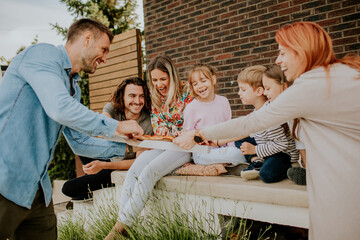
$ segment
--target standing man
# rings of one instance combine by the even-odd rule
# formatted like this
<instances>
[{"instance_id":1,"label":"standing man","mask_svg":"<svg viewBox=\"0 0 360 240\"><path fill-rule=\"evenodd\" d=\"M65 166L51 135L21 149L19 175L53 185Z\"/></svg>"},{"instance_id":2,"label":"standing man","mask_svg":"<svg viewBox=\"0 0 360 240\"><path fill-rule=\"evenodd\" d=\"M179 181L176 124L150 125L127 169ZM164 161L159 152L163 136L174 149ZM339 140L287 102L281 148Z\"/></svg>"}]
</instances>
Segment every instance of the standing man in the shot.
<instances>
[{"instance_id":1,"label":"standing man","mask_svg":"<svg viewBox=\"0 0 360 240\"><path fill-rule=\"evenodd\" d=\"M124 156L126 145L92 137L89 135L110 137L116 134L135 135L142 135L143 131L136 121L132 120L119 122L102 114L95 113L80 104L80 88L77 83L80 79L78 72L94 73L99 64L105 62L113 36L109 29L96 20L88 19L82 19L73 23L68 30L67 41L65 45L56 47L49 44L35 44L24 50L12 61L5 74L0 85L0 239L12 238L21 239L53 240L57 239L56 226L56 219L52 202L52 188L47 170L51 162L59 136L63 133L74 153L90 157L108 158L115 156Z\"/></svg>"},{"instance_id":2,"label":"standing man","mask_svg":"<svg viewBox=\"0 0 360 240\"><path fill-rule=\"evenodd\" d=\"M151 103L150 94L145 82L141 78L133 77L124 80L117 88L113 94L109 103L104 108L102 113L119 121L132 120L137 121L144 131L144 134L148 135L152 135L153 131L150 118ZM80 160L84 164L83 169L86 175L68 181L63 185L62 192L74 200L82 200L91 197L91 192L102 188L112 186L111 177L111 172L114 170L128 170L141 150L131 146L127 146L128 148L123 160L117 161L117 159L105 160L99 160L80 156ZM69 202L68 207L72 206L72 202Z\"/></svg>"}]
</instances>

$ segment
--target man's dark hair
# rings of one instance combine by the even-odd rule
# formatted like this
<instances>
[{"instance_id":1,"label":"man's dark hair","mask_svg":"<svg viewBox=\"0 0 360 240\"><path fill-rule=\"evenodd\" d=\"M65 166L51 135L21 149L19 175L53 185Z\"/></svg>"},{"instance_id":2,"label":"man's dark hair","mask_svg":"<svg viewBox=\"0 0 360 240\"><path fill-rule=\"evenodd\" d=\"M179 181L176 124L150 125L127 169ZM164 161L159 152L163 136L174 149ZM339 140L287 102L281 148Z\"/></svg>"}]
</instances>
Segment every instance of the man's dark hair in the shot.
<instances>
[{"instance_id":1,"label":"man's dark hair","mask_svg":"<svg viewBox=\"0 0 360 240\"><path fill-rule=\"evenodd\" d=\"M109 38L110 42L111 43L114 37L113 33L111 32L109 28L100 22L94 19L87 18L83 18L76 21L71 25L67 33L67 41L70 42L74 41L77 37L86 31L88 31L92 32L96 40L100 37L102 33L106 33Z\"/></svg>"},{"instance_id":2,"label":"man's dark hair","mask_svg":"<svg viewBox=\"0 0 360 240\"><path fill-rule=\"evenodd\" d=\"M151 103L150 94L147 86L145 81L142 79L138 77L131 77L133 78L128 78L122 81L118 86L116 90L112 95L110 101L114 109L119 112L124 112L125 108L124 99L124 95L125 89L127 85L132 84L137 86L141 86L143 88L144 96L144 105L143 110L149 112L150 112L151 108Z\"/></svg>"}]
</instances>

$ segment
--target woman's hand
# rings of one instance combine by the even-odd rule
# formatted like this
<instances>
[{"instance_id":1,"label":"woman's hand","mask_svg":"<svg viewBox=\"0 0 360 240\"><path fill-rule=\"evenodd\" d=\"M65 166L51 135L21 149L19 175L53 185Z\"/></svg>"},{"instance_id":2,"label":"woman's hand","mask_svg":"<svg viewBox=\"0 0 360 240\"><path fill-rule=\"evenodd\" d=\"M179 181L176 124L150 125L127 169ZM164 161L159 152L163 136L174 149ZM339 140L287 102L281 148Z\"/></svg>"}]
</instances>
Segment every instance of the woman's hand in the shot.
<instances>
[{"instance_id":1,"label":"woman's hand","mask_svg":"<svg viewBox=\"0 0 360 240\"><path fill-rule=\"evenodd\" d=\"M180 136L176 137L173 141L173 143L177 144L178 146L183 148L187 150L190 150L195 146L196 142L194 141L195 131L185 131L187 132L182 132Z\"/></svg>"},{"instance_id":2,"label":"woman's hand","mask_svg":"<svg viewBox=\"0 0 360 240\"><path fill-rule=\"evenodd\" d=\"M166 127L159 127L158 132L159 133L154 135L157 135L165 136L169 135L169 129Z\"/></svg>"},{"instance_id":3,"label":"woman's hand","mask_svg":"<svg viewBox=\"0 0 360 240\"><path fill-rule=\"evenodd\" d=\"M101 161L97 160L95 161L93 161L85 165L83 165L83 171L87 174L89 175L98 173L99 172L104 169L105 169L106 165L106 162Z\"/></svg>"},{"instance_id":4,"label":"woman's hand","mask_svg":"<svg viewBox=\"0 0 360 240\"><path fill-rule=\"evenodd\" d=\"M240 147L240 149L243 155L251 155L256 154L255 145L252 144L247 142L244 142Z\"/></svg>"}]
</instances>

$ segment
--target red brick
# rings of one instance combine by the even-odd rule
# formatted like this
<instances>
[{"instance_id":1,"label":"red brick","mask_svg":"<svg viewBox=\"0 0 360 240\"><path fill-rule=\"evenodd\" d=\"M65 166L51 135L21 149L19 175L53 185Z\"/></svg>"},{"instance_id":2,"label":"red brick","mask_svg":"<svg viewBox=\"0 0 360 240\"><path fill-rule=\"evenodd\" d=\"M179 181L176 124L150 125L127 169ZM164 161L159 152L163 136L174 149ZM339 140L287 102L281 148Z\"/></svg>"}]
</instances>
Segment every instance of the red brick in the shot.
<instances>
[{"instance_id":1,"label":"red brick","mask_svg":"<svg viewBox=\"0 0 360 240\"><path fill-rule=\"evenodd\" d=\"M279 11L279 14L280 16L288 14L295 12L299 12L300 10L300 6L297 6L289 8Z\"/></svg>"},{"instance_id":2,"label":"red brick","mask_svg":"<svg viewBox=\"0 0 360 240\"><path fill-rule=\"evenodd\" d=\"M359 33L359 29L357 28L358 29L353 29L344 31L344 37L355 35L358 35Z\"/></svg>"},{"instance_id":3,"label":"red brick","mask_svg":"<svg viewBox=\"0 0 360 240\"><path fill-rule=\"evenodd\" d=\"M328 13L328 17L330 18L334 17L347 15L355 12L355 7L351 7L343 9L342 9L331 12Z\"/></svg>"},{"instance_id":4,"label":"red brick","mask_svg":"<svg viewBox=\"0 0 360 240\"><path fill-rule=\"evenodd\" d=\"M252 111L251 107L243 105L237 95L238 88L236 82L236 77L241 69L257 64L273 64L278 52L278 46L274 38L277 30L285 24L291 21L299 21L303 20L316 22L323 26L332 38L336 56L341 57L350 52L360 53L360 37L358 31L360 21L358 17L360 7L357 0L336 1L332 0L269 0L263 1L259 0L245 1L239 0L225 2L226 6L221 7L222 1L203 1L197 0L183 1L169 0L165 2L146 0L144 9L145 21L145 35L147 56L148 60L160 54L167 53L173 58L182 79L186 79L186 70L188 66L200 61L209 63L218 69L219 93L229 99L234 117L246 114Z\"/></svg>"},{"instance_id":5,"label":"red brick","mask_svg":"<svg viewBox=\"0 0 360 240\"><path fill-rule=\"evenodd\" d=\"M280 29L280 26L277 24L273 25L268 27L260 28L259 32L262 33L276 31Z\"/></svg>"},{"instance_id":6,"label":"red brick","mask_svg":"<svg viewBox=\"0 0 360 240\"><path fill-rule=\"evenodd\" d=\"M221 60L230 58L230 57L233 55L229 53L227 54L220 55L216 57L215 56L215 60Z\"/></svg>"},{"instance_id":7,"label":"red brick","mask_svg":"<svg viewBox=\"0 0 360 240\"><path fill-rule=\"evenodd\" d=\"M166 9L171 9L176 7L179 6L180 2L176 1L175 2L166 6L168 8Z\"/></svg>"},{"instance_id":8,"label":"red brick","mask_svg":"<svg viewBox=\"0 0 360 240\"><path fill-rule=\"evenodd\" d=\"M331 18L333 19L329 19L317 22L319 25L323 27L333 25L339 24L341 21L341 19L339 18Z\"/></svg>"},{"instance_id":9,"label":"red brick","mask_svg":"<svg viewBox=\"0 0 360 240\"><path fill-rule=\"evenodd\" d=\"M225 13L221 15L220 14L220 19L227 19L231 18L231 17L236 15L236 11L232 11L232 12Z\"/></svg>"},{"instance_id":10,"label":"red brick","mask_svg":"<svg viewBox=\"0 0 360 240\"><path fill-rule=\"evenodd\" d=\"M215 51L210 51L206 53L206 56L212 56L220 54L222 51L220 50L213 50Z\"/></svg>"},{"instance_id":11,"label":"red brick","mask_svg":"<svg viewBox=\"0 0 360 240\"><path fill-rule=\"evenodd\" d=\"M333 40L333 44L334 46L341 45L356 43L358 39L356 38L358 37L354 36L352 37L343 38L339 39Z\"/></svg>"},{"instance_id":12,"label":"red brick","mask_svg":"<svg viewBox=\"0 0 360 240\"><path fill-rule=\"evenodd\" d=\"M206 19L210 17L211 17L211 13L207 13L196 17L196 20L200 21L201 20Z\"/></svg>"},{"instance_id":13,"label":"red brick","mask_svg":"<svg viewBox=\"0 0 360 240\"><path fill-rule=\"evenodd\" d=\"M245 57L242 57L242 61L249 61L254 60L259 58L259 55L255 54L251 55Z\"/></svg>"},{"instance_id":14,"label":"red brick","mask_svg":"<svg viewBox=\"0 0 360 240\"><path fill-rule=\"evenodd\" d=\"M284 3L269 7L268 10L270 12L276 11L282 9L289 7L289 2L284 2Z\"/></svg>"},{"instance_id":15,"label":"red brick","mask_svg":"<svg viewBox=\"0 0 360 240\"><path fill-rule=\"evenodd\" d=\"M263 34L262 34L250 37L250 41L257 41L265 39L266 39L270 36L266 33L265 33Z\"/></svg>"}]
</instances>

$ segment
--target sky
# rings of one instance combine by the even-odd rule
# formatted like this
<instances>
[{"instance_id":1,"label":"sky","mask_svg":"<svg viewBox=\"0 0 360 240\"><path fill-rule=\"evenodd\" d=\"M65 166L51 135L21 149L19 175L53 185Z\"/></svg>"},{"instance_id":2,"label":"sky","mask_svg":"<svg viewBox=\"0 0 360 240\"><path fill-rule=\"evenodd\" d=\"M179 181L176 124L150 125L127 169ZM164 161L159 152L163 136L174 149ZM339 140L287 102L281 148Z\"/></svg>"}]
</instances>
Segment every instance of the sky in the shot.
<instances>
[{"instance_id":1,"label":"sky","mask_svg":"<svg viewBox=\"0 0 360 240\"><path fill-rule=\"evenodd\" d=\"M65 4L61 4L59 0L0 0L0 57L2 56L9 60L15 56L17 51L23 46L29 46L37 36L39 42L51 43L55 45L65 44L65 41L61 35L57 35L57 31L52 29L50 23L57 23L63 27L69 27L74 19L67 10ZM137 12L141 26L140 28L143 29L143 17L142 0L137 0L138 7Z\"/></svg>"}]
</instances>

